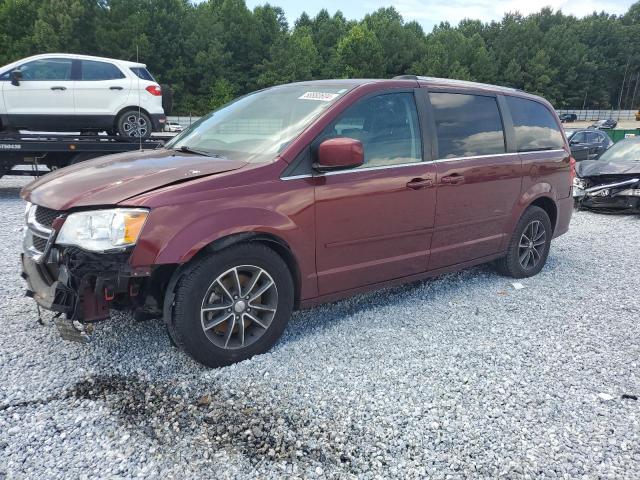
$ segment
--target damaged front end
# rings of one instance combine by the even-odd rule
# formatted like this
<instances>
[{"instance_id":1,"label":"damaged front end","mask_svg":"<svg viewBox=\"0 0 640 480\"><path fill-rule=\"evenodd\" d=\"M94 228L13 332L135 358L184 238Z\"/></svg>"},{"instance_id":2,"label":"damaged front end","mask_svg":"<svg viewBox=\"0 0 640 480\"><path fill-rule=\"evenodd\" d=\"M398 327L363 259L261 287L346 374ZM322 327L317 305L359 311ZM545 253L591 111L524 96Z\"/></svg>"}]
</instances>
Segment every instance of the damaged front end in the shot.
<instances>
[{"instance_id":1,"label":"damaged front end","mask_svg":"<svg viewBox=\"0 0 640 480\"><path fill-rule=\"evenodd\" d=\"M640 213L640 175L599 175L587 177L576 177L574 181L573 193L577 209L590 209L605 212L635 212Z\"/></svg>"},{"instance_id":2,"label":"damaged front end","mask_svg":"<svg viewBox=\"0 0 640 480\"><path fill-rule=\"evenodd\" d=\"M151 287L152 273L150 268L134 268L128 263L134 246L125 246L105 252L93 252L71 245L61 245L56 242L68 213L28 204L23 243L23 252L21 256L23 271L22 275L28 284L27 295L35 300L39 307L56 312L54 320L63 338L69 340L87 342L93 323L110 317L110 310L128 309L152 316L160 316L159 300Z\"/></svg>"}]
</instances>

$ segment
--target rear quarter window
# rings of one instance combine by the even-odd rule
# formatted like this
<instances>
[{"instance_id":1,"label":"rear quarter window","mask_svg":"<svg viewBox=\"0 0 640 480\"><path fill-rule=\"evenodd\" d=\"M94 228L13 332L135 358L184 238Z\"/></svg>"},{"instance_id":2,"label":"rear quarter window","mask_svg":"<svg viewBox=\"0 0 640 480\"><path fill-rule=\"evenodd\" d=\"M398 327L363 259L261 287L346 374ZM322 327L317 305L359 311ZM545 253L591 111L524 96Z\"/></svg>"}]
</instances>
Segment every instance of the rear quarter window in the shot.
<instances>
[{"instance_id":1,"label":"rear quarter window","mask_svg":"<svg viewBox=\"0 0 640 480\"><path fill-rule=\"evenodd\" d=\"M155 79L147 69L142 67L131 67L130 69L135 75L141 79L149 81L155 82Z\"/></svg>"},{"instance_id":2,"label":"rear quarter window","mask_svg":"<svg viewBox=\"0 0 640 480\"><path fill-rule=\"evenodd\" d=\"M564 147L564 137L556 122L554 117L550 111L541 103L531 100L522 98L507 96L506 100L510 110L515 131L516 143L518 152L527 152L531 151L560 149Z\"/></svg>"},{"instance_id":3,"label":"rear quarter window","mask_svg":"<svg viewBox=\"0 0 640 480\"><path fill-rule=\"evenodd\" d=\"M118 67L110 63L98 61L82 60L81 63L81 80L86 81L96 81L120 79L125 78L124 74L120 71Z\"/></svg>"}]
</instances>

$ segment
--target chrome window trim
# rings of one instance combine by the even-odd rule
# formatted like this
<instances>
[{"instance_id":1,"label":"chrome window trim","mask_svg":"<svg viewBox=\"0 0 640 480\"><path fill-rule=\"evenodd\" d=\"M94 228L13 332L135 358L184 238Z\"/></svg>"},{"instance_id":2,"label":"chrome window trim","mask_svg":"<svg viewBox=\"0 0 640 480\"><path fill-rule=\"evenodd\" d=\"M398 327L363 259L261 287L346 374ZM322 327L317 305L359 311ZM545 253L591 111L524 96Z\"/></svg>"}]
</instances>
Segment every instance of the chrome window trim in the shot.
<instances>
[{"instance_id":1,"label":"chrome window trim","mask_svg":"<svg viewBox=\"0 0 640 480\"><path fill-rule=\"evenodd\" d=\"M474 155L457 157L453 157L437 159L434 161L437 163L451 161L456 161L474 159L479 159L493 157L501 157L517 155L519 154L516 152L509 153L502 153L492 154Z\"/></svg>"},{"instance_id":2,"label":"chrome window trim","mask_svg":"<svg viewBox=\"0 0 640 480\"><path fill-rule=\"evenodd\" d=\"M522 152L516 152L520 155L525 155L532 154L537 153L535 154L546 153L558 153L562 152L565 153L567 152L563 149L559 148L560 149L544 150L537 150Z\"/></svg>"},{"instance_id":3,"label":"chrome window trim","mask_svg":"<svg viewBox=\"0 0 640 480\"><path fill-rule=\"evenodd\" d=\"M524 155L546 153L556 153L565 152L565 149L556 149L552 150L540 150L524 152L515 152L494 154L446 158L427 161L415 162L391 165L386 165L371 167L359 168L312 174L305 174L283 177L280 179L285 181L292 180L310 178L360 172L363 171L368 171L383 170L393 168L400 168L412 166L416 166L422 164L430 164L444 162L486 158L491 157L504 157L516 155Z\"/></svg>"},{"instance_id":4,"label":"chrome window trim","mask_svg":"<svg viewBox=\"0 0 640 480\"><path fill-rule=\"evenodd\" d=\"M419 161L415 162L387 165L349 169L327 172L319 172L316 174L304 174L285 177L281 177L281 180L289 180L336 175L366 171L370 171L383 170L393 168L400 168L424 164L433 163L433 161Z\"/></svg>"}]
</instances>

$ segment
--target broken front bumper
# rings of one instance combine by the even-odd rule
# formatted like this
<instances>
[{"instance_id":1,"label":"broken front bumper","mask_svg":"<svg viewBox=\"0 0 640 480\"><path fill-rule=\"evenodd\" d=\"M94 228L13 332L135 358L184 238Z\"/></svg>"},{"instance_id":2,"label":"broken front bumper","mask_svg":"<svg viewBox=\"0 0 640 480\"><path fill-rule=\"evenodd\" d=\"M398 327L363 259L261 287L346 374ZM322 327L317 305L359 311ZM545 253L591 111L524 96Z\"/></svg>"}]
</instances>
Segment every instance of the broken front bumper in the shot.
<instances>
[{"instance_id":1,"label":"broken front bumper","mask_svg":"<svg viewBox=\"0 0 640 480\"><path fill-rule=\"evenodd\" d=\"M587 188L582 185L573 185L573 196L578 207L589 209L615 210L619 211L628 210L636 210L640 211L640 190L639 186L640 180L637 178L627 180L593 186Z\"/></svg>"},{"instance_id":2,"label":"broken front bumper","mask_svg":"<svg viewBox=\"0 0 640 480\"><path fill-rule=\"evenodd\" d=\"M63 247L55 244L57 219L51 220L40 213L40 222L37 213L28 218L24 234L23 251L21 255L22 275L28 284L27 296L32 297L40 307L65 315L67 319L88 323L108 318L110 309L137 305L144 282L150 274L149 268L132 268L129 263L131 248L111 253L101 253L89 252L76 247Z\"/></svg>"},{"instance_id":3,"label":"broken front bumper","mask_svg":"<svg viewBox=\"0 0 640 480\"><path fill-rule=\"evenodd\" d=\"M87 323L94 322L108 318L112 308L120 309L137 306L141 291L150 271L146 269L132 269L128 263L129 253L105 254L97 254L69 248L59 250L54 247L45 261L40 263L23 253L21 257L24 277L28 284L27 295L33 298L42 308L63 314L69 319ZM51 262L52 258L57 258L57 262Z\"/></svg>"}]
</instances>

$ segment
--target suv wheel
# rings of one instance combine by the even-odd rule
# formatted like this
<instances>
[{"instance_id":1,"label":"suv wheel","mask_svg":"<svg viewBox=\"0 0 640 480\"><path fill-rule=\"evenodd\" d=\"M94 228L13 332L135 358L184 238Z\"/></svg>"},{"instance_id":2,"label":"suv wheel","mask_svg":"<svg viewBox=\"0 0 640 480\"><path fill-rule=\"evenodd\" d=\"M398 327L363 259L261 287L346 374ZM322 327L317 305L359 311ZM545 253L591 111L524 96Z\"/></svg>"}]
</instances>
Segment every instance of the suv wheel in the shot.
<instances>
[{"instance_id":1,"label":"suv wheel","mask_svg":"<svg viewBox=\"0 0 640 480\"><path fill-rule=\"evenodd\" d=\"M117 130L119 135L124 138L149 138L152 132L152 124L150 119L144 112L133 109L124 112L117 118Z\"/></svg>"},{"instance_id":2,"label":"suv wheel","mask_svg":"<svg viewBox=\"0 0 640 480\"><path fill-rule=\"evenodd\" d=\"M508 246L507 255L496 262L497 270L504 275L516 278L523 278L533 276L540 272L546 262L549 251L552 234L551 222L547 213L541 208L531 205L524 213L517 224Z\"/></svg>"},{"instance_id":3,"label":"suv wheel","mask_svg":"<svg viewBox=\"0 0 640 480\"><path fill-rule=\"evenodd\" d=\"M210 367L228 365L268 351L280 337L291 315L294 296L293 282L287 265L278 254L264 245L248 243L230 247L210 255L189 267L178 282L170 329L177 344L199 362Z\"/></svg>"}]
</instances>

